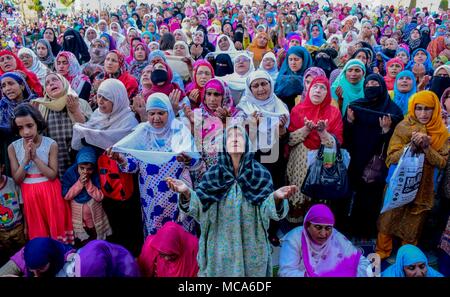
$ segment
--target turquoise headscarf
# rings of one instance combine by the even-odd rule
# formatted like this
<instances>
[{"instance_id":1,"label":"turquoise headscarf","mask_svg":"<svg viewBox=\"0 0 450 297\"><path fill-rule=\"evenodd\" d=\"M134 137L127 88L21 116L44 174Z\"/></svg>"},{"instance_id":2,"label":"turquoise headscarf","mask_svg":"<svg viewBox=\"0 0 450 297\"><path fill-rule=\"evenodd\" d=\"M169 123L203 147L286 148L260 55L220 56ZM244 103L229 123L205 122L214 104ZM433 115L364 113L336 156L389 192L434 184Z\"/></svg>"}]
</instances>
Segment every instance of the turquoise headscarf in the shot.
<instances>
[{"instance_id":1,"label":"turquoise headscarf","mask_svg":"<svg viewBox=\"0 0 450 297\"><path fill-rule=\"evenodd\" d=\"M310 39L307 43L308 45L312 45L320 47L325 43L326 43L326 39L325 41L323 34L323 30L321 26L317 24L311 26L309 34L310 34ZM318 27L320 32L318 37L314 38L312 36L312 30L314 27Z\"/></svg>"},{"instance_id":2,"label":"turquoise headscarf","mask_svg":"<svg viewBox=\"0 0 450 297\"><path fill-rule=\"evenodd\" d=\"M350 103L358 99L364 98L364 80L366 68L362 61L355 59L350 59L346 64L341 72L333 84L331 90L332 95L333 99L337 100L339 98L336 94L336 89L340 86L343 90L343 104L341 112L345 115L347 108ZM346 77L346 71L353 66L359 67L364 73L362 77L361 81L356 84L353 84L348 81Z\"/></svg>"},{"instance_id":3,"label":"turquoise headscarf","mask_svg":"<svg viewBox=\"0 0 450 297\"><path fill-rule=\"evenodd\" d=\"M408 50L404 49L406 48L399 47L396 52L396 57L398 53L401 52L405 52L408 58L409 61L411 58L411 56Z\"/></svg>"},{"instance_id":4,"label":"turquoise headscarf","mask_svg":"<svg viewBox=\"0 0 450 297\"><path fill-rule=\"evenodd\" d=\"M405 116L408 112L408 106L409 100L412 95L416 93L416 79L414 75L411 71L407 70L404 70L397 75L394 85L394 96L393 100L398 106L402 111ZM397 84L398 80L403 77L408 77L412 79L413 83L411 90L407 93L403 93L398 90Z\"/></svg>"},{"instance_id":5,"label":"turquoise headscarf","mask_svg":"<svg viewBox=\"0 0 450 297\"><path fill-rule=\"evenodd\" d=\"M420 249L413 245L408 244L402 246L398 251L395 264L392 265L382 272L381 277L405 277L404 268L406 266L421 262L426 264L428 270L427 277L443 277L443 275L429 266L428 261L424 253Z\"/></svg>"}]
</instances>

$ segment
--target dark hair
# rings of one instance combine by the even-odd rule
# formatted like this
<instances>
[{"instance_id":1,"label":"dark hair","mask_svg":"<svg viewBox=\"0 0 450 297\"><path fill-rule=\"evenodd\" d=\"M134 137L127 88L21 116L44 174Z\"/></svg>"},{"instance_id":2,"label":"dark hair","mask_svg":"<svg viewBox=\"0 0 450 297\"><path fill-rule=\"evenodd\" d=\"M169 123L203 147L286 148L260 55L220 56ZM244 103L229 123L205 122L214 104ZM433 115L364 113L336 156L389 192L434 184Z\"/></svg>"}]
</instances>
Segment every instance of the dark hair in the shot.
<instances>
[{"instance_id":1,"label":"dark hair","mask_svg":"<svg viewBox=\"0 0 450 297\"><path fill-rule=\"evenodd\" d=\"M19 117L24 117L28 116L32 117L35 122L37 126L37 129L39 134L43 132L47 127L47 124L43 117L37 108L33 107L31 104L27 103L23 103L19 105L14 109L14 116L11 120L11 128L13 133L17 135L19 135L19 130L17 124L16 125L15 119Z\"/></svg>"},{"instance_id":2,"label":"dark hair","mask_svg":"<svg viewBox=\"0 0 450 297\"><path fill-rule=\"evenodd\" d=\"M173 50L175 43L175 38L172 33L166 33L161 37L160 44L160 50L163 51L169 50Z\"/></svg>"}]
</instances>

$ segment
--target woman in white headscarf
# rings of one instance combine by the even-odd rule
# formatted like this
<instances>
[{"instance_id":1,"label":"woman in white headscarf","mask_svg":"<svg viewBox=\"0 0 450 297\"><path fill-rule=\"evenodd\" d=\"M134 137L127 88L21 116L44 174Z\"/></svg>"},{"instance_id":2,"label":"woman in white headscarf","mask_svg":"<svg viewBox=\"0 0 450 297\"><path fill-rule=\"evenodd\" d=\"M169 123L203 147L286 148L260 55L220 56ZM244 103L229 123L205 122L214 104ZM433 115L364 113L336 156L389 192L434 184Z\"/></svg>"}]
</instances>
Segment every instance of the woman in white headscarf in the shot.
<instances>
[{"instance_id":1,"label":"woman in white headscarf","mask_svg":"<svg viewBox=\"0 0 450 297\"><path fill-rule=\"evenodd\" d=\"M50 71L46 65L41 62L35 53L35 52L28 48L24 47L19 50L18 55L20 59L24 62L25 67L34 73L35 73L39 80L42 86L45 84L45 78L46 76Z\"/></svg>"},{"instance_id":2,"label":"woman in white headscarf","mask_svg":"<svg viewBox=\"0 0 450 297\"><path fill-rule=\"evenodd\" d=\"M94 27L88 27L85 33L85 35L84 40L89 50L91 46L92 41L100 37Z\"/></svg>"},{"instance_id":3,"label":"woman in white headscarf","mask_svg":"<svg viewBox=\"0 0 450 297\"><path fill-rule=\"evenodd\" d=\"M273 52L269 52L264 55L261 63L259 66L258 70L262 70L267 72L271 77L274 82L275 82L278 76L278 72L279 72L275 55Z\"/></svg>"},{"instance_id":4,"label":"woman in white headscarf","mask_svg":"<svg viewBox=\"0 0 450 297\"><path fill-rule=\"evenodd\" d=\"M125 37L122 33L123 31L119 23L115 22L112 22L110 25L110 30L109 32L111 36L115 39L117 45L118 44L122 44L125 39Z\"/></svg>"},{"instance_id":5,"label":"woman in white headscarf","mask_svg":"<svg viewBox=\"0 0 450 297\"><path fill-rule=\"evenodd\" d=\"M289 110L286 104L277 97L274 92L275 84L269 74L265 71L257 70L249 75L246 81L246 89L243 97L237 107L239 111L237 117L243 118L251 123L257 123L257 133L250 133L250 137L252 141L256 146L255 159L265 167L271 173L273 182L275 189L285 185L284 173L286 172L287 161L284 157L283 149L288 141L287 127L289 126ZM279 245L279 240L276 234L278 228L275 223L272 223L268 231L269 239L274 245Z\"/></svg>"},{"instance_id":6,"label":"woman in white headscarf","mask_svg":"<svg viewBox=\"0 0 450 297\"><path fill-rule=\"evenodd\" d=\"M130 133L134 127L138 125L135 115L131 110L129 106L129 101L126 89L122 82L116 79L107 79L102 82L99 87L97 93L97 102L99 107L93 113L88 121L82 124L78 123L74 125L73 129L72 148L79 151L83 146L84 142L88 144L102 149L106 149Z\"/></svg>"},{"instance_id":7,"label":"woman in white headscarf","mask_svg":"<svg viewBox=\"0 0 450 297\"><path fill-rule=\"evenodd\" d=\"M239 52L236 56L233 62L234 68L234 73L230 74L223 77L222 78L228 85L230 89L235 103L237 104L240 100L246 88L246 79L255 69L252 56L247 52Z\"/></svg>"}]
</instances>

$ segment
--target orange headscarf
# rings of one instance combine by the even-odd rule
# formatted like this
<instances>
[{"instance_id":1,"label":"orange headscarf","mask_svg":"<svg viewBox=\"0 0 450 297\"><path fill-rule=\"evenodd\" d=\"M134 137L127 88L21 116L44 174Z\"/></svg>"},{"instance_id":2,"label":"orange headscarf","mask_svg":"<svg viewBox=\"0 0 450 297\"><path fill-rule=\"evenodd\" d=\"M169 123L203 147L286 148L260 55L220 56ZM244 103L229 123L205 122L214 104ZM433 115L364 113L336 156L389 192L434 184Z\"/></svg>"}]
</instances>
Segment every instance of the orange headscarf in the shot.
<instances>
[{"instance_id":1,"label":"orange headscarf","mask_svg":"<svg viewBox=\"0 0 450 297\"><path fill-rule=\"evenodd\" d=\"M268 52L272 51L271 50L269 46L269 41L270 39L268 34L264 32L259 32L255 37L252 42L248 47L247 50L253 53L253 59L255 67L257 69L262 60L264 55ZM257 42L258 37L260 36L263 35L268 41L265 48L262 48L258 47Z\"/></svg>"},{"instance_id":2,"label":"orange headscarf","mask_svg":"<svg viewBox=\"0 0 450 297\"><path fill-rule=\"evenodd\" d=\"M449 136L447 127L445 126L441 116L441 106L438 98L434 92L428 91L421 91L413 95L412 95L409 102L407 118L418 122L418 121L415 115L415 105L420 104L430 108L434 108L432 117L430 121L425 125L427 133L431 138L431 145L433 149L437 150L441 149L447 140Z\"/></svg>"}]
</instances>

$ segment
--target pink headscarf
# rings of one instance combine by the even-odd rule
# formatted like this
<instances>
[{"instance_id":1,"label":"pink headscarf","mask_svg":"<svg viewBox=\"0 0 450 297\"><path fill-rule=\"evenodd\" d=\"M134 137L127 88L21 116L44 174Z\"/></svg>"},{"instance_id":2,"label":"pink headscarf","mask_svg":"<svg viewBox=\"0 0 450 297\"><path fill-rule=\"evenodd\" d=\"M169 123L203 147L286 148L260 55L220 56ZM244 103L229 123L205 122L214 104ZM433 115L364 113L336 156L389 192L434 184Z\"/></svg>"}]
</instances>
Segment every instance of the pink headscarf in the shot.
<instances>
[{"instance_id":1,"label":"pink headscarf","mask_svg":"<svg viewBox=\"0 0 450 297\"><path fill-rule=\"evenodd\" d=\"M306 270L305 276L310 277L356 277L361 252L355 248L347 238L333 228L331 235L323 245L319 245L312 240L307 230L308 223L333 226L335 222L334 216L330 209L325 204L318 204L311 207L306 216L304 221L304 225L301 236L301 244L302 256ZM318 261L317 265L313 259L313 249L315 257Z\"/></svg>"},{"instance_id":2,"label":"pink headscarf","mask_svg":"<svg viewBox=\"0 0 450 297\"><path fill-rule=\"evenodd\" d=\"M152 277L152 276L163 277L196 277L198 272L198 264L196 259L198 251L198 238L189 233L182 227L174 222L168 222L154 235L148 236L145 242L138 260L139 265L143 276ZM169 261L160 256L160 252L169 255L175 255L178 257L173 261Z\"/></svg>"},{"instance_id":3,"label":"pink headscarf","mask_svg":"<svg viewBox=\"0 0 450 297\"><path fill-rule=\"evenodd\" d=\"M196 102L191 101L191 105L193 108L197 108L204 99L205 91L204 87L200 87L197 83L196 77L198 69L202 66L205 66L209 68L213 77L215 76L214 73L214 69L210 63L207 60L201 59L195 62L193 66L193 79L191 83L186 87L186 93L188 97L190 93L190 92L194 90L194 89L198 89L200 93L200 97L198 101Z\"/></svg>"}]
</instances>

